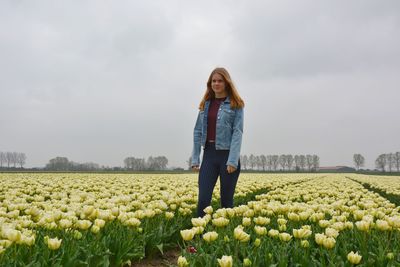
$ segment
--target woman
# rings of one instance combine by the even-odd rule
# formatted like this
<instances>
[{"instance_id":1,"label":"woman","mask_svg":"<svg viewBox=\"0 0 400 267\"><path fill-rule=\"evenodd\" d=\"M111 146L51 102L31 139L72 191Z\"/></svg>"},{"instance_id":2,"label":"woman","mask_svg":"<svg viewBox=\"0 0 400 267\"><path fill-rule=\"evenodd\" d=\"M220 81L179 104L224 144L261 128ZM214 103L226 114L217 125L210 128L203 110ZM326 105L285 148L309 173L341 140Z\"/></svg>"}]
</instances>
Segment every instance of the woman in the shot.
<instances>
[{"instance_id":1,"label":"woman","mask_svg":"<svg viewBox=\"0 0 400 267\"><path fill-rule=\"evenodd\" d=\"M213 190L219 175L220 177L221 208L233 207L233 197L240 171L240 153L243 129L243 112L244 102L240 97L226 69L222 68L217 68L212 71L209 77L205 94L199 106L199 111L194 129L194 143L192 155L192 169L199 172L198 182L199 186L197 216L202 218L205 214L204 209L211 204ZM204 153L200 169L200 154L201 146L203 146Z\"/></svg>"}]
</instances>

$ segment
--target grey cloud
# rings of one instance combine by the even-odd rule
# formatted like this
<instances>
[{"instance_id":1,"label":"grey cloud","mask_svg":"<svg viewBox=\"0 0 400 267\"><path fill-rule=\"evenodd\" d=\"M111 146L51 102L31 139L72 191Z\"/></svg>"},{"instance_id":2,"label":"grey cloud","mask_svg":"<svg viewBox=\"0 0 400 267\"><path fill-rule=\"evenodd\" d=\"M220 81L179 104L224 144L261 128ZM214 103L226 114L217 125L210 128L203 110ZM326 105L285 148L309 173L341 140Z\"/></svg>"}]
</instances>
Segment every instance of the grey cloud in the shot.
<instances>
[{"instance_id":1,"label":"grey cloud","mask_svg":"<svg viewBox=\"0 0 400 267\"><path fill-rule=\"evenodd\" d=\"M400 63L399 12L399 3L395 1L242 1L194 2L182 1L120 2L76 1L61 2L1 1L0 6L0 150L23 151L28 155L28 166L42 166L53 156L64 155L75 161L92 161L107 165L121 165L123 158L129 155L144 157L160 154L170 158L170 166L184 166L192 148L192 132L199 102L204 92L206 80L213 67L224 66L229 70L246 104L242 153L319 153L322 165L351 164L352 153L360 152L366 155L368 167L373 167L373 161L377 154L398 150L400 130L396 123Z\"/></svg>"}]
</instances>

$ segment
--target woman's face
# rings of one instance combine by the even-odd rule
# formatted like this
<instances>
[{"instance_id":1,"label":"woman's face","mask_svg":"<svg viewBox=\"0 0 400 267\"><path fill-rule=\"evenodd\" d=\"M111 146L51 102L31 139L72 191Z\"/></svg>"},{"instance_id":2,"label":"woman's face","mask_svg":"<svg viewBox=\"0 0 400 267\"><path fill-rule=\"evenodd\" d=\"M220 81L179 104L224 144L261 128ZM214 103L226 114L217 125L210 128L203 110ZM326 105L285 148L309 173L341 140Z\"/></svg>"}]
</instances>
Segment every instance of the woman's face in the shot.
<instances>
[{"instance_id":1,"label":"woman's face","mask_svg":"<svg viewBox=\"0 0 400 267\"><path fill-rule=\"evenodd\" d=\"M214 74L213 74L211 82L211 87L214 92L215 93L219 95L224 93L225 91L225 82L221 74L216 73Z\"/></svg>"}]
</instances>

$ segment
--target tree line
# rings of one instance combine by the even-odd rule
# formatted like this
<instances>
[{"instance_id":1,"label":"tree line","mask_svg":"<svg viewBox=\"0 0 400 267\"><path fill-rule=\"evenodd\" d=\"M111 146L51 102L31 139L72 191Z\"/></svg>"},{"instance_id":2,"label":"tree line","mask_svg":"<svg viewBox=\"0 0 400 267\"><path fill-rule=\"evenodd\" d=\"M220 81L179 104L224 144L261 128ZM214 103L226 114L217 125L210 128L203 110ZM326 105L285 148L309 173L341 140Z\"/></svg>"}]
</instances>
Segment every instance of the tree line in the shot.
<instances>
[{"instance_id":1,"label":"tree line","mask_svg":"<svg viewBox=\"0 0 400 267\"><path fill-rule=\"evenodd\" d=\"M154 157L150 156L147 160L147 161L143 158L128 157L124 159L124 165L125 169L130 170L138 171L149 170L163 170L167 169L168 159L164 156L158 156Z\"/></svg>"},{"instance_id":2,"label":"tree line","mask_svg":"<svg viewBox=\"0 0 400 267\"><path fill-rule=\"evenodd\" d=\"M45 167L46 170L57 171L97 171L110 170L119 171L128 170L132 171L157 170L167 170L168 159L164 156L159 156L155 157L151 156L147 160L147 161L143 158L128 157L124 159L124 167L110 167L100 166L99 164L91 162L83 163L78 163L70 160L66 157L57 157L50 159L48 163Z\"/></svg>"},{"instance_id":3,"label":"tree line","mask_svg":"<svg viewBox=\"0 0 400 267\"><path fill-rule=\"evenodd\" d=\"M400 170L400 152L396 152L394 153L380 154L375 161L376 167L383 172L387 171L390 172L397 170L398 173Z\"/></svg>"},{"instance_id":4,"label":"tree line","mask_svg":"<svg viewBox=\"0 0 400 267\"><path fill-rule=\"evenodd\" d=\"M69 161L67 157L55 157L57 158L50 159L48 163L47 165L46 163L45 169L55 171L90 171L101 170L102 168L99 164L90 162L84 163L78 163L73 161Z\"/></svg>"},{"instance_id":5,"label":"tree line","mask_svg":"<svg viewBox=\"0 0 400 267\"><path fill-rule=\"evenodd\" d=\"M388 172L392 172L396 170L398 173L400 170L400 152L394 152L396 153L391 153L381 154L376 158L375 163L377 169L383 172L388 171ZM357 170L360 170L360 167L363 167L365 162L365 158L360 154L354 154L353 157L354 164Z\"/></svg>"},{"instance_id":6,"label":"tree line","mask_svg":"<svg viewBox=\"0 0 400 267\"><path fill-rule=\"evenodd\" d=\"M252 169L250 170L277 171L279 170L284 171L293 171L291 170L299 171L303 171L307 170L310 171L314 171L318 169L320 164L320 159L318 155L309 155L311 154L303 155L294 155L289 154L275 155L256 155L250 154L249 156L245 155L241 155L240 158L241 164L245 170Z\"/></svg>"},{"instance_id":7,"label":"tree line","mask_svg":"<svg viewBox=\"0 0 400 267\"><path fill-rule=\"evenodd\" d=\"M241 167L245 170L251 170L274 171L315 171L319 168L320 164L320 159L318 155L294 155L289 154L275 155L258 155L250 154L249 156L244 154L245 155L240 155L240 159ZM189 170L191 167L191 158L190 156L188 162Z\"/></svg>"},{"instance_id":8,"label":"tree line","mask_svg":"<svg viewBox=\"0 0 400 267\"><path fill-rule=\"evenodd\" d=\"M9 168L12 167L17 168L18 165L21 169L26 164L26 160L27 158L25 154L26 153L14 152L1 152L0 150L0 168L4 168L5 167Z\"/></svg>"}]
</instances>

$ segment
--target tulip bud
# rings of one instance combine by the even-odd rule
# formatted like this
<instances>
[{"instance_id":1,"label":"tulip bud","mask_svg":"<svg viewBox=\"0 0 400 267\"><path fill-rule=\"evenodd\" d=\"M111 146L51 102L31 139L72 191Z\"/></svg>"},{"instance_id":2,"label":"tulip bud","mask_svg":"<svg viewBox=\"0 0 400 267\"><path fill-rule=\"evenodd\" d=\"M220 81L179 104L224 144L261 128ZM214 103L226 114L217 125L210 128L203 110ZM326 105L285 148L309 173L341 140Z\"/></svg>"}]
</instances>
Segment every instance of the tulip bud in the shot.
<instances>
[{"instance_id":1,"label":"tulip bud","mask_svg":"<svg viewBox=\"0 0 400 267\"><path fill-rule=\"evenodd\" d=\"M243 261L243 266L246 266L247 267L252 265L252 263L250 259L249 258L245 258Z\"/></svg>"},{"instance_id":2,"label":"tulip bud","mask_svg":"<svg viewBox=\"0 0 400 267\"><path fill-rule=\"evenodd\" d=\"M306 240L302 240L301 242L301 246L304 248L308 248L309 246L309 242Z\"/></svg>"}]
</instances>

